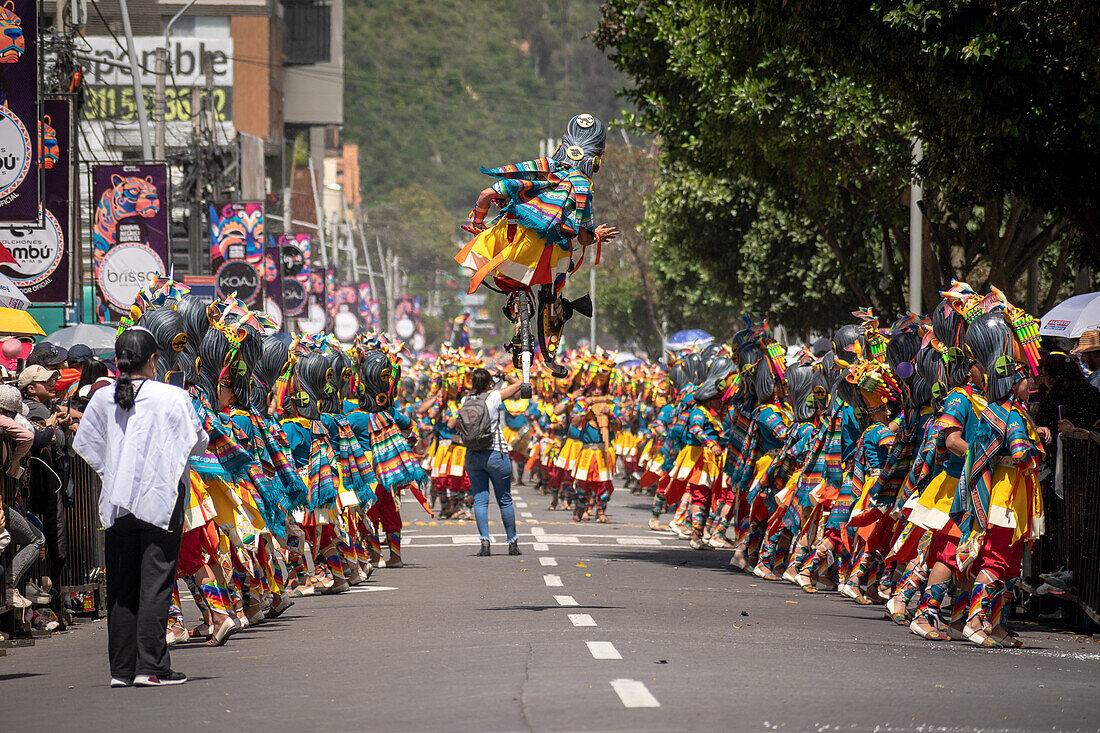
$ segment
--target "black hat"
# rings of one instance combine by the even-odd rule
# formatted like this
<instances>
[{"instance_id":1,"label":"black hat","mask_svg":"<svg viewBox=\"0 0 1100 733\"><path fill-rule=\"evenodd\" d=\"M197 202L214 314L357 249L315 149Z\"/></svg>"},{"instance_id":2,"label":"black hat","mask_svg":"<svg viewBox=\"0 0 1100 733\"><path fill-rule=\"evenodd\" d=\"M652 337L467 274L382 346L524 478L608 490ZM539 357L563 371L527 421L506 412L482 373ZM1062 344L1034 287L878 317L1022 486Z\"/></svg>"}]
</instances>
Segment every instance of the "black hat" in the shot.
<instances>
[{"instance_id":1,"label":"black hat","mask_svg":"<svg viewBox=\"0 0 1100 733\"><path fill-rule=\"evenodd\" d=\"M67 361L71 363L82 363L94 357L94 352L87 345L81 344L75 344L68 350Z\"/></svg>"},{"instance_id":2,"label":"black hat","mask_svg":"<svg viewBox=\"0 0 1100 733\"><path fill-rule=\"evenodd\" d=\"M27 359L27 364L38 364L49 367L55 367L65 363L68 357L68 351L64 348L51 343L47 341L43 341L33 347Z\"/></svg>"}]
</instances>

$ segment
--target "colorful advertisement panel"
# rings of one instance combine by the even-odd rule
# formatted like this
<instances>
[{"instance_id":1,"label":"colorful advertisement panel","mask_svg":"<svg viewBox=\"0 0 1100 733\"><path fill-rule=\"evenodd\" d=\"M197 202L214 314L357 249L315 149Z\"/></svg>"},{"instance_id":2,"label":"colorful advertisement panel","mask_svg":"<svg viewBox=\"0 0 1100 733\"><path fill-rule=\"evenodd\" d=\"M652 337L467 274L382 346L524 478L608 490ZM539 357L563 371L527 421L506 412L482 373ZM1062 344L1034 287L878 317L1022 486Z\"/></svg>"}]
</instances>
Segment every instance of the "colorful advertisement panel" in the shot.
<instances>
[{"instance_id":1,"label":"colorful advertisement panel","mask_svg":"<svg viewBox=\"0 0 1100 733\"><path fill-rule=\"evenodd\" d=\"M118 320L119 316L128 312L136 294L153 276L167 274L169 260L167 167L163 164L105 164L92 167L92 245L97 321L102 322Z\"/></svg>"},{"instance_id":2,"label":"colorful advertisement panel","mask_svg":"<svg viewBox=\"0 0 1100 733\"><path fill-rule=\"evenodd\" d=\"M38 146L39 98L36 0L0 0L0 110L0 222L39 224L41 196L37 158Z\"/></svg>"},{"instance_id":3,"label":"colorful advertisement panel","mask_svg":"<svg viewBox=\"0 0 1100 733\"><path fill-rule=\"evenodd\" d=\"M73 172L72 146L74 129L71 98L44 100L42 118L39 125L40 141L39 157L44 181L42 226L13 226L0 229L0 272L10 278L33 304L64 304L70 302L72 219L70 205L72 200Z\"/></svg>"}]
</instances>

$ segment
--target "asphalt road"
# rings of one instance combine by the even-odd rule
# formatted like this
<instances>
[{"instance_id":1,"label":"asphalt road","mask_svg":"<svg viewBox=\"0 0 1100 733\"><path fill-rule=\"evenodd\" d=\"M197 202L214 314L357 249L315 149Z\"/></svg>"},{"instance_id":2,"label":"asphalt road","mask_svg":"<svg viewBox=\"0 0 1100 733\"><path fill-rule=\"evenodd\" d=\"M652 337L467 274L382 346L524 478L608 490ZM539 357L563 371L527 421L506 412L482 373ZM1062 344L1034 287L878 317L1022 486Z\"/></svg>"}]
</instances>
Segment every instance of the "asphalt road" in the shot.
<instances>
[{"instance_id":1,"label":"asphalt road","mask_svg":"<svg viewBox=\"0 0 1100 733\"><path fill-rule=\"evenodd\" d=\"M944 732L1100 729L1100 645L1092 639L1024 626L1025 650L983 650L958 643L926 643L888 621L879 607L859 607L830 592L807 597L788 584L772 584L726 570L728 552L692 552L683 542L645 529L648 500L616 491L608 525L574 524L564 512L547 512L544 498L518 487L522 557L478 558L473 524L429 521L415 504L406 504L406 568L378 571L369 583L341 596L302 599L282 618L236 636L222 649L187 644L172 651L173 666L191 676L188 685L163 689L109 689L104 623L92 622L0 658L0 731L36 730L62 723L86 731L387 731L642 731L843 730Z\"/></svg>"}]
</instances>

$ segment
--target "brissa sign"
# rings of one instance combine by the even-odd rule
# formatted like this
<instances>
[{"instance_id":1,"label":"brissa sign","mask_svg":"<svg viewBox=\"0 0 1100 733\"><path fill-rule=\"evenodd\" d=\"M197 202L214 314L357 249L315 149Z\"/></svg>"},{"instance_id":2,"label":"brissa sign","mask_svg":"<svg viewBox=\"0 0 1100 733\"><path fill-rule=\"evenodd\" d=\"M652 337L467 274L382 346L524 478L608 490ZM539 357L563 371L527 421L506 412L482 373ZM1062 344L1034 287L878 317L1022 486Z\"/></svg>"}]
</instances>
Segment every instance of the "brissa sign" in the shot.
<instances>
[{"instance_id":1,"label":"brissa sign","mask_svg":"<svg viewBox=\"0 0 1100 733\"><path fill-rule=\"evenodd\" d=\"M152 248L138 244L127 244L115 247L108 251L101 261L97 281L103 295L111 306L123 312L128 311L138 291L153 278L165 272L164 262Z\"/></svg>"}]
</instances>

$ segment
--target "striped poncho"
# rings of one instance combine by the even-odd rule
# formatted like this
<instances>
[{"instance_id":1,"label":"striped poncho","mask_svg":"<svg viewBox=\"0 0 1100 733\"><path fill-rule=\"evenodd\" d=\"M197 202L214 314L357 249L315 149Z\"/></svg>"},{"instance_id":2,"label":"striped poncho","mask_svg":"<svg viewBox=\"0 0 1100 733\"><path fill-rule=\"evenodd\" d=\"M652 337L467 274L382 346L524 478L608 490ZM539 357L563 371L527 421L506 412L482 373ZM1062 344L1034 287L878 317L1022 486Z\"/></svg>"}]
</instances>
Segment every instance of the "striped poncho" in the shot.
<instances>
[{"instance_id":1,"label":"striped poncho","mask_svg":"<svg viewBox=\"0 0 1100 733\"><path fill-rule=\"evenodd\" d=\"M489 169L482 167L482 173L499 178L492 188L507 199L501 210L501 215L516 218L520 224L533 230L547 242L569 250L573 249L570 240L577 236L581 229L593 230L593 215L591 205L591 180L580 171L565 164L548 158L538 159Z\"/></svg>"}]
</instances>

